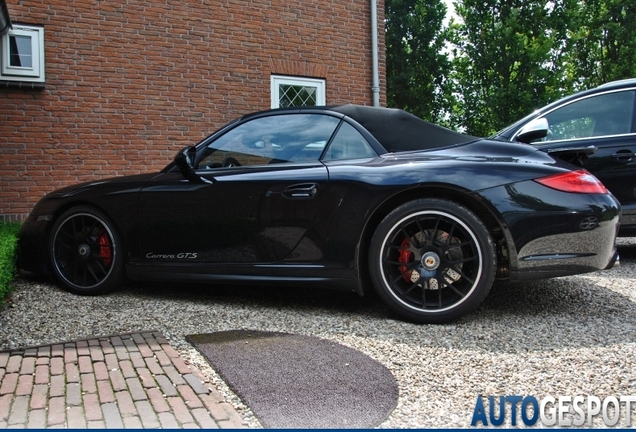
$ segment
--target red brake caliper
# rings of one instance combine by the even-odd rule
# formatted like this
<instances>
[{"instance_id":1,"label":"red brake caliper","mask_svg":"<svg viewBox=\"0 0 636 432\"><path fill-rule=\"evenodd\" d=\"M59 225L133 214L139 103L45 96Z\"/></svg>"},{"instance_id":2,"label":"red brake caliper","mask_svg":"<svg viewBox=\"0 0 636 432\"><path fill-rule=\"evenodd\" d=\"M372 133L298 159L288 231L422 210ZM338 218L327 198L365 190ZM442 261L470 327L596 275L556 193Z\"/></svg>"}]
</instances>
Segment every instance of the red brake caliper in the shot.
<instances>
[{"instance_id":1,"label":"red brake caliper","mask_svg":"<svg viewBox=\"0 0 636 432\"><path fill-rule=\"evenodd\" d=\"M111 265L112 259L112 248L108 236L105 231L98 239L98 243L100 247L99 252L99 258L101 258L103 262L107 267Z\"/></svg>"},{"instance_id":2,"label":"red brake caliper","mask_svg":"<svg viewBox=\"0 0 636 432\"><path fill-rule=\"evenodd\" d=\"M408 238L405 238L401 244L401 250L399 255L398 260L401 263L407 264L412 262L413 258L413 254L410 250L410 243ZM410 277L411 279L411 272L407 272L407 266L399 266L399 272L404 273L403 278L406 282L411 282Z\"/></svg>"}]
</instances>

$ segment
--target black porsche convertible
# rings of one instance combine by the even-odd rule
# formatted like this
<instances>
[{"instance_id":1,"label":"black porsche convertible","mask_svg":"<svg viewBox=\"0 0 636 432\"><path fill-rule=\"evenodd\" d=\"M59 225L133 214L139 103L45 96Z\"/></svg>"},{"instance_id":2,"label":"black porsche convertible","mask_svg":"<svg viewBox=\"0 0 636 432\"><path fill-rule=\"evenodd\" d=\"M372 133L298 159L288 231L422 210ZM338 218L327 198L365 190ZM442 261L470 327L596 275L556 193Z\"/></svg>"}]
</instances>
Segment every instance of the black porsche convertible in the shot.
<instances>
[{"instance_id":1,"label":"black porsche convertible","mask_svg":"<svg viewBox=\"0 0 636 432\"><path fill-rule=\"evenodd\" d=\"M620 204L595 177L586 171L525 144L513 144L466 136L426 122L401 110L347 105L334 107L277 109L247 115L215 132L196 145L182 150L162 172L100 180L56 190L40 200L20 230L19 266L26 270L54 275L61 286L76 294L99 294L118 287L124 279L161 281L311 285L352 290L361 295L374 288L386 304L404 319L425 323L442 323L461 317L481 304L496 278L514 281L556 277L610 268L616 259L615 239L620 219Z\"/></svg>"}]
</instances>

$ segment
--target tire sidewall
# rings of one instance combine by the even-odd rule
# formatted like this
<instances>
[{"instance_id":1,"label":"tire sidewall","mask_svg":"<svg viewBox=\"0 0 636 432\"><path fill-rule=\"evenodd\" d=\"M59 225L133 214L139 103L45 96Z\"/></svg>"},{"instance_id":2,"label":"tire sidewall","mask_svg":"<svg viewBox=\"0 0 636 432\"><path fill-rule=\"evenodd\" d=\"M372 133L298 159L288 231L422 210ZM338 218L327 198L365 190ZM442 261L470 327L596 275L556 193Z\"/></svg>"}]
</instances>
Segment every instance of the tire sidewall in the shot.
<instances>
[{"instance_id":1,"label":"tire sidewall","mask_svg":"<svg viewBox=\"0 0 636 432\"><path fill-rule=\"evenodd\" d=\"M96 295L111 291L118 287L123 278L123 247L117 230L107 215L102 211L94 207L85 205L81 205L68 209L57 218L50 231L48 241L48 259L51 270L61 287L70 292L81 295ZM55 261L54 250L55 239L61 226L65 223L72 217L82 214L89 215L99 220L107 227L114 244L112 261L110 271L106 277L99 283L89 288L82 288L69 283L60 272Z\"/></svg>"},{"instance_id":2,"label":"tire sidewall","mask_svg":"<svg viewBox=\"0 0 636 432\"><path fill-rule=\"evenodd\" d=\"M474 213L463 206L448 200L436 199L419 199L402 204L386 216L384 220L380 223L371 239L368 264L371 278L375 289L387 306L403 318L413 322L422 323L445 323L455 320L477 308L486 297L494 281L496 270L496 254L493 240L484 225ZM386 284L381 262L387 237L393 230L396 224L408 217L421 212L438 212L446 214L457 219L468 228L477 241L477 246L482 257L481 272L478 282L465 299L455 306L442 311L428 312L409 307L396 298Z\"/></svg>"}]
</instances>

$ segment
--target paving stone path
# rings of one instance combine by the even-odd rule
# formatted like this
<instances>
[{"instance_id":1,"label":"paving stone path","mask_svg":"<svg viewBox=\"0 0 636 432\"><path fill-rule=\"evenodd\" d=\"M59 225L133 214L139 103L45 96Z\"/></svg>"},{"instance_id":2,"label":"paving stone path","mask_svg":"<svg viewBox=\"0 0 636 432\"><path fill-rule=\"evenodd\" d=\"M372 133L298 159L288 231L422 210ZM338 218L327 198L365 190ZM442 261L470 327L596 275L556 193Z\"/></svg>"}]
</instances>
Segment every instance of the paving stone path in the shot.
<instances>
[{"instance_id":1,"label":"paving stone path","mask_svg":"<svg viewBox=\"0 0 636 432\"><path fill-rule=\"evenodd\" d=\"M0 352L0 428L244 428L243 421L232 405L227 403L219 392L204 386L202 372L185 362L159 331L143 332L94 338L44 346Z\"/></svg>"}]
</instances>

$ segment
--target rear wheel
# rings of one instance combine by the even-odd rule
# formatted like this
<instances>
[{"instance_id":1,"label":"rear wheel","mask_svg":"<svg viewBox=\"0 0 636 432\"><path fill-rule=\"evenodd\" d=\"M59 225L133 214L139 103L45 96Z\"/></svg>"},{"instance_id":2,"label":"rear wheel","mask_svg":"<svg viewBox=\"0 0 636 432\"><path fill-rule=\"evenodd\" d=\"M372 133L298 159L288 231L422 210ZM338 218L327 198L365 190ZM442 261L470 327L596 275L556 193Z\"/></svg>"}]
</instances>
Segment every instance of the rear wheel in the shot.
<instances>
[{"instance_id":1,"label":"rear wheel","mask_svg":"<svg viewBox=\"0 0 636 432\"><path fill-rule=\"evenodd\" d=\"M486 228L476 215L466 208L453 202L439 199L422 199L409 202L395 209L380 223L371 241L369 260L371 278L378 293L388 306L404 318L414 322L427 323L442 323L454 320L477 308L489 292L494 280L496 269L496 255L493 241Z\"/></svg>"},{"instance_id":2,"label":"rear wheel","mask_svg":"<svg viewBox=\"0 0 636 432\"><path fill-rule=\"evenodd\" d=\"M99 210L88 206L78 206L67 211L56 221L50 234L49 249L52 269L58 280L65 289L76 294L89 295L96 295L116 288L120 282L123 274L123 256L121 243L114 227L105 214Z\"/></svg>"}]
</instances>

